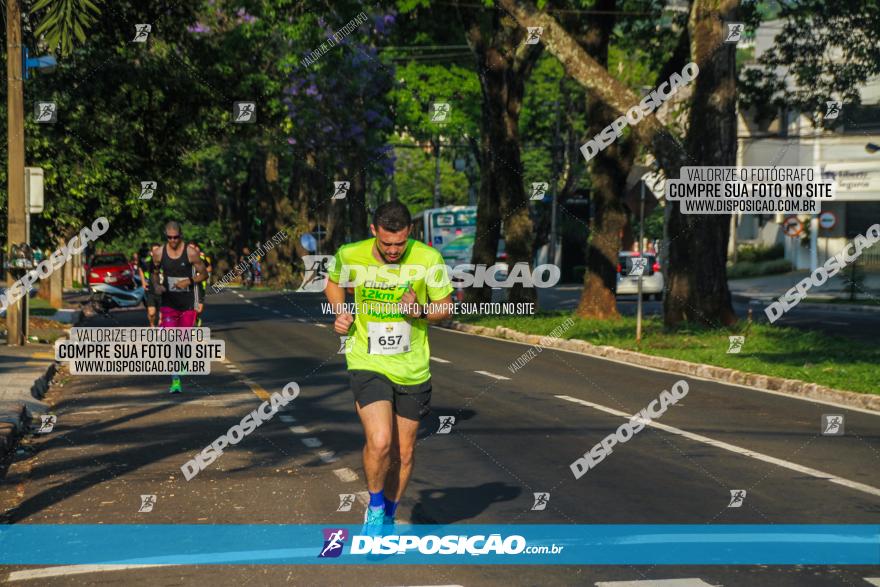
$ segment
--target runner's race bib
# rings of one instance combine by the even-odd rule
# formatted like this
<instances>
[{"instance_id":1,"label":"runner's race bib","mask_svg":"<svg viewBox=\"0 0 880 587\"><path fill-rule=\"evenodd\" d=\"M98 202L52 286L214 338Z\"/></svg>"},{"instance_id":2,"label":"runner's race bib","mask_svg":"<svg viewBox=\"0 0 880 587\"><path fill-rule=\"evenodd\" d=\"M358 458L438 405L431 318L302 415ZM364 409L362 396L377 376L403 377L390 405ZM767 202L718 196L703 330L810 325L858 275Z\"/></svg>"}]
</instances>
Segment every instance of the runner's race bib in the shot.
<instances>
[{"instance_id":1,"label":"runner's race bib","mask_svg":"<svg viewBox=\"0 0 880 587\"><path fill-rule=\"evenodd\" d=\"M368 322L368 353L375 355L391 355L410 352L411 324L405 321L398 322Z\"/></svg>"}]
</instances>

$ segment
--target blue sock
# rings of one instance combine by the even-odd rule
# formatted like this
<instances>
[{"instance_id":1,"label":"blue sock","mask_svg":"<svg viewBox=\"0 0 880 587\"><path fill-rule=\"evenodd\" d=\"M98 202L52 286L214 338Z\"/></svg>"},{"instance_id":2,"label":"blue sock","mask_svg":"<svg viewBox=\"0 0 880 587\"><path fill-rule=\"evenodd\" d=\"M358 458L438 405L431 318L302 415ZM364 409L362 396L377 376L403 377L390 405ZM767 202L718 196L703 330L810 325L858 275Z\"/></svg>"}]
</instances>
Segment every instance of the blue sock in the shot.
<instances>
[{"instance_id":1,"label":"blue sock","mask_svg":"<svg viewBox=\"0 0 880 587\"><path fill-rule=\"evenodd\" d=\"M384 495L384 490L380 490L378 493L369 492L370 498L369 507L375 509L379 509L384 507L385 500Z\"/></svg>"},{"instance_id":2,"label":"blue sock","mask_svg":"<svg viewBox=\"0 0 880 587\"><path fill-rule=\"evenodd\" d=\"M384 500L385 511L385 515L392 518L394 517L399 502L390 501L387 497Z\"/></svg>"}]
</instances>

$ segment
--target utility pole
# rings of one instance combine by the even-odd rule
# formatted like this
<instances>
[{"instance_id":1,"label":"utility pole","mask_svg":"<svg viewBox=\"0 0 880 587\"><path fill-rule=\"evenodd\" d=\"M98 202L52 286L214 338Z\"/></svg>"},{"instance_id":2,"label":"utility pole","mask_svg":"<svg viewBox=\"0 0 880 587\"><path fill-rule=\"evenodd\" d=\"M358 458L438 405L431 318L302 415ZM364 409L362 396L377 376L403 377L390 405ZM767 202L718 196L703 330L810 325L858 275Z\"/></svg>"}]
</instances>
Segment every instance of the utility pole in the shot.
<instances>
[{"instance_id":1,"label":"utility pole","mask_svg":"<svg viewBox=\"0 0 880 587\"><path fill-rule=\"evenodd\" d=\"M552 264L556 264L557 226L558 186L558 180L561 166L560 121L559 103L558 99L553 103L556 113L555 130L553 144L552 162L553 166L552 189L551 218L550 241L548 249L548 258L547 263Z\"/></svg>"},{"instance_id":2,"label":"utility pole","mask_svg":"<svg viewBox=\"0 0 880 587\"><path fill-rule=\"evenodd\" d=\"M434 144L435 154L435 170L434 193L434 207L436 208L440 207L440 200L441 196L440 191L441 176L440 165L440 137L438 132L436 143Z\"/></svg>"},{"instance_id":3,"label":"utility pole","mask_svg":"<svg viewBox=\"0 0 880 587\"><path fill-rule=\"evenodd\" d=\"M647 263L645 260L645 265L642 271L638 276L638 285L637 290L638 294L637 307L637 326L636 339L637 345L640 345L642 337L643 299L642 288L643 290L643 274L647 269ZM640 184L641 188L640 193L639 235L638 250L640 259L646 259L643 249L644 229L645 190L645 184L644 179L640 179Z\"/></svg>"},{"instance_id":4,"label":"utility pole","mask_svg":"<svg viewBox=\"0 0 880 587\"><path fill-rule=\"evenodd\" d=\"M24 122L21 17L19 0L6 0L7 63L7 87L8 103L7 107L8 149L8 214L6 255L7 263L13 245L26 242L27 204L25 200L24 177ZM7 345L18 346L26 344L25 327L26 306L29 292L25 292L24 297L7 308ZM10 287L15 281L12 271L7 271L7 283Z\"/></svg>"}]
</instances>

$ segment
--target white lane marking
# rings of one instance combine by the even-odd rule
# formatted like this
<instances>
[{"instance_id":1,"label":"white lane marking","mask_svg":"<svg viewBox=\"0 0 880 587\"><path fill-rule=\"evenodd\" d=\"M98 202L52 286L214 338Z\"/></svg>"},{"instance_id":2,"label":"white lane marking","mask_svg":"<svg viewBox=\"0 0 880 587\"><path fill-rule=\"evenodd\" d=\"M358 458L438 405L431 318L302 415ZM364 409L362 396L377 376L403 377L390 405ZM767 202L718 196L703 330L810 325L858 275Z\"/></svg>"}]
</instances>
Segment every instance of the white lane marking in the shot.
<instances>
[{"instance_id":1,"label":"white lane marking","mask_svg":"<svg viewBox=\"0 0 880 587\"><path fill-rule=\"evenodd\" d=\"M474 372L496 379L501 380L510 380L510 378L503 376L494 374L490 372L484 371L478 371L480 370Z\"/></svg>"},{"instance_id":2,"label":"white lane marking","mask_svg":"<svg viewBox=\"0 0 880 587\"><path fill-rule=\"evenodd\" d=\"M289 314L284 314L284 318L288 318L289 319L293 317Z\"/></svg>"},{"instance_id":3,"label":"white lane marking","mask_svg":"<svg viewBox=\"0 0 880 587\"><path fill-rule=\"evenodd\" d=\"M60 566L26 570L9 573L8 580L13 581L54 577L98 572L148 568L155 567L174 566L163 564L143 564L139 565L117 564L93 564L89 565L76 565Z\"/></svg>"},{"instance_id":4,"label":"white lane marking","mask_svg":"<svg viewBox=\"0 0 880 587\"><path fill-rule=\"evenodd\" d=\"M880 489L864 484L852 481L815 469L803 466L798 464L717 440L654 421L649 421L646 425L674 434L715 447L805 474L856 490L880 497ZM569 396L561 395L554 396L567 401L581 404L607 413L629 419L633 415L611 408Z\"/></svg>"},{"instance_id":5,"label":"white lane marking","mask_svg":"<svg viewBox=\"0 0 880 587\"><path fill-rule=\"evenodd\" d=\"M248 299L243 300L247 303L252 304L254 303L249 299Z\"/></svg>"},{"instance_id":6,"label":"white lane marking","mask_svg":"<svg viewBox=\"0 0 880 587\"><path fill-rule=\"evenodd\" d=\"M430 360L440 363L446 364L452 362L441 358L432 356L431 358L430 356Z\"/></svg>"},{"instance_id":7,"label":"white lane marking","mask_svg":"<svg viewBox=\"0 0 880 587\"><path fill-rule=\"evenodd\" d=\"M316 448L322 446L321 442L318 438L312 437L301 438L302 443L306 446L310 448Z\"/></svg>"},{"instance_id":8,"label":"white lane marking","mask_svg":"<svg viewBox=\"0 0 880 587\"><path fill-rule=\"evenodd\" d=\"M320 323L315 323L315 326L322 328L326 328L328 327L324 324Z\"/></svg>"},{"instance_id":9,"label":"white lane marking","mask_svg":"<svg viewBox=\"0 0 880 587\"><path fill-rule=\"evenodd\" d=\"M305 319L301 318L297 318L297 321L301 323L305 323L306 321Z\"/></svg>"},{"instance_id":10,"label":"white lane marking","mask_svg":"<svg viewBox=\"0 0 880 587\"><path fill-rule=\"evenodd\" d=\"M318 451L319 457L322 461L329 464L337 461L338 460L335 456L334 451L328 450L322 450Z\"/></svg>"},{"instance_id":11,"label":"white lane marking","mask_svg":"<svg viewBox=\"0 0 880 587\"><path fill-rule=\"evenodd\" d=\"M709 382L718 385L743 388L751 391L775 395L785 398L831 406L841 409L863 413L875 416L880 416L879 411L842 404L836 402L798 396L787 393L753 387L741 384L716 380L690 374L684 374L670 371L659 368L642 365L636 365L623 360L585 354L574 350L552 347L545 347L544 350L552 350L577 355L584 358L618 363L627 367L652 371L666 375L670 374L684 376L690 379ZM456 334L489 339L502 343L507 343L530 347L534 346L534 344L505 339L501 339L491 336L448 329L437 326L430 326L430 328Z\"/></svg>"},{"instance_id":12,"label":"white lane marking","mask_svg":"<svg viewBox=\"0 0 880 587\"><path fill-rule=\"evenodd\" d=\"M288 423L292 423L296 421L295 418L289 415L280 415L279 418L281 422Z\"/></svg>"},{"instance_id":13,"label":"white lane marking","mask_svg":"<svg viewBox=\"0 0 880 587\"><path fill-rule=\"evenodd\" d=\"M237 367L231 366L230 367L229 365L228 370L232 372L240 373L240 371Z\"/></svg>"},{"instance_id":14,"label":"white lane marking","mask_svg":"<svg viewBox=\"0 0 880 587\"><path fill-rule=\"evenodd\" d=\"M288 428L290 431L296 434L309 434L310 432L308 428L303 426L293 426Z\"/></svg>"},{"instance_id":15,"label":"white lane marking","mask_svg":"<svg viewBox=\"0 0 880 587\"><path fill-rule=\"evenodd\" d=\"M343 482L353 482L358 480L358 474L351 469L346 467L334 470L334 474Z\"/></svg>"},{"instance_id":16,"label":"white lane marking","mask_svg":"<svg viewBox=\"0 0 880 587\"><path fill-rule=\"evenodd\" d=\"M242 294L238 292L236 292L236 296L237 294L240 298L244 298L243 294Z\"/></svg>"},{"instance_id":17,"label":"white lane marking","mask_svg":"<svg viewBox=\"0 0 880 587\"><path fill-rule=\"evenodd\" d=\"M595 582L596 587L712 587L712 584L707 583L698 578L687 578L685 579L642 580L627 581Z\"/></svg>"}]
</instances>

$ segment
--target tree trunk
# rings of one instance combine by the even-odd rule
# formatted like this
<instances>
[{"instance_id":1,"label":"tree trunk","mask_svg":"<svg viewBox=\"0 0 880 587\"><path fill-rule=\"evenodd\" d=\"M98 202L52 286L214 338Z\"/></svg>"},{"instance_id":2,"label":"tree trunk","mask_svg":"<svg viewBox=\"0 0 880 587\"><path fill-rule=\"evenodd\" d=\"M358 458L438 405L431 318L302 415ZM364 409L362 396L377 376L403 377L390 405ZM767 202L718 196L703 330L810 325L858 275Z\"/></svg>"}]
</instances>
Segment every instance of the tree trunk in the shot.
<instances>
[{"instance_id":1,"label":"tree trunk","mask_svg":"<svg viewBox=\"0 0 880 587\"><path fill-rule=\"evenodd\" d=\"M354 171L349 174L351 179L351 184L349 193L347 197L350 214L350 224L351 238L353 242L365 239L369 237L366 200L367 178L367 171L362 159L359 156L351 167ZM357 153L361 153L364 151L358 150Z\"/></svg>"},{"instance_id":2,"label":"tree trunk","mask_svg":"<svg viewBox=\"0 0 880 587\"><path fill-rule=\"evenodd\" d=\"M725 21L735 20L737 0L696 0L691 12L689 25L692 59L700 64L700 74L696 78L690 115L686 147L691 166L736 166L736 85L735 44L724 44ZM727 283L726 268L730 221L730 215L682 215L676 202L670 211L668 229L670 237L667 292L664 303L664 322L668 327L683 321L692 321L714 326L733 324L736 320Z\"/></svg>"},{"instance_id":3,"label":"tree trunk","mask_svg":"<svg viewBox=\"0 0 880 587\"><path fill-rule=\"evenodd\" d=\"M591 167L592 189L591 195L593 212L588 240L587 262L582 293L576 313L579 317L605 319L618 317L616 302L616 287L618 256L621 249L621 237L627 225L627 216L621 197L626 187L626 179L633 162L634 150L632 142L620 140L593 158ZM592 103L589 110L591 136L602 129L616 117L603 103Z\"/></svg>"},{"instance_id":4,"label":"tree trunk","mask_svg":"<svg viewBox=\"0 0 880 587\"><path fill-rule=\"evenodd\" d=\"M584 285L576 313L579 317L605 319L619 317L616 304L616 287L618 256L621 243L621 235L627 225L627 217L621 200L626 187L626 179L633 162L634 150L630 141L620 139L592 159L590 169L592 184L591 200L593 212L588 240ZM582 34L577 36L579 45L599 64L607 68L609 42L615 22L616 0L600 0L594 8L598 12L583 23L587 26ZM597 99L589 98L587 113L589 124L587 131L588 138L599 133L616 118L615 112Z\"/></svg>"},{"instance_id":5,"label":"tree trunk","mask_svg":"<svg viewBox=\"0 0 880 587\"><path fill-rule=\"evenodd\" d=\"M480 167L481 171L477 224L472 263L490 266L495 263L502 223L508 263L512 269L515 264L524 263L531 267L533 229L523 182L518 123L527 79L541 51L541 45L525 45L526 31L501 9L490 9L478 12L467 9L467 39L476 59L482 94ZM509 291L508 301L537 302L535 290L518 283ZM489 286L470 289L466 294L470 301L491 301L492 291ZM479 21L482 16L486 19L484 32Z\"/></svg>"}]
</instances>

